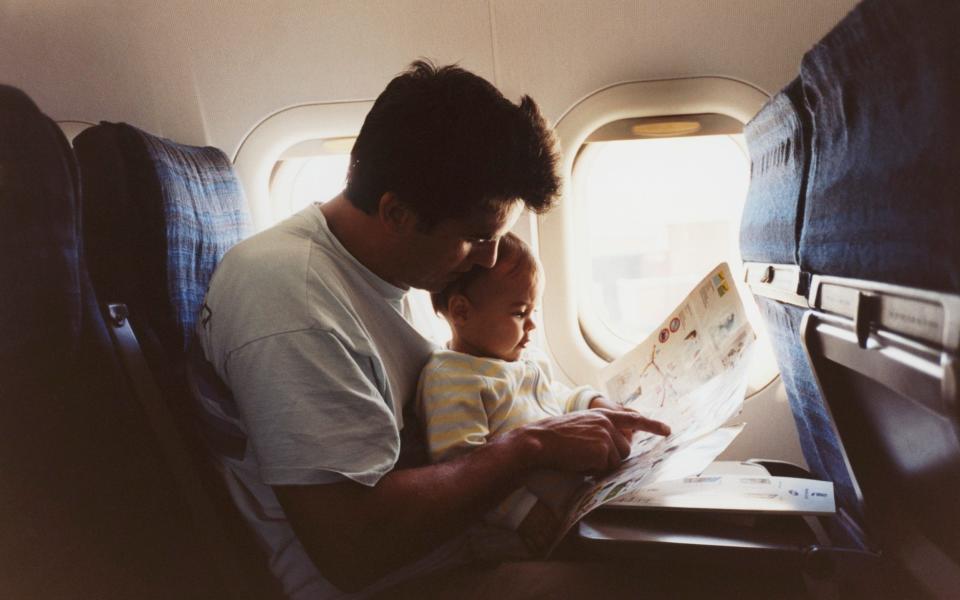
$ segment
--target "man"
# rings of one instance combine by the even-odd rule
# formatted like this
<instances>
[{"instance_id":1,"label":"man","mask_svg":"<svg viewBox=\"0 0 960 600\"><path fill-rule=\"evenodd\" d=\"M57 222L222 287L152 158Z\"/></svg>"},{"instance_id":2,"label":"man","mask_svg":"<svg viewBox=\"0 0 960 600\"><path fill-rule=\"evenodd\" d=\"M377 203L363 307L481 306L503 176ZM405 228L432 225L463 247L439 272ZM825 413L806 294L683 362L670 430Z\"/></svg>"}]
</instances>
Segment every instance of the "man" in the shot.
<instances>
[{"instance_id":1,"label":"man","mask_svg":"<svg viewBox=\"0 0 960 600\"><path fill-rule=\"evenodd\" d=\"M435 569L457 555L458 533L519 485L531 469L548 468L582 472L611 469L629 450L622 432L659 426L630 412L594 411L554 418L522 427L461 458L437 465L423 465L405 440L415 424L403 416L432 347L408 322L407 289L437 291L474 265L493 266L499 239L513 226L523 209L547 211L559 189L553 136L529 96L514 106L486 81L462 69L417 62L388 85L368 115L354 147L345 193L322 205L314 205L281 224L237 245L224 259L212 279L198 333L203 352L234 397L209 409L219 418L247 436L244 457L222 458L235 501L272 552L271 566L293 598L339 597L343 591L374 591Z\"/></svg>"}]
</instances>

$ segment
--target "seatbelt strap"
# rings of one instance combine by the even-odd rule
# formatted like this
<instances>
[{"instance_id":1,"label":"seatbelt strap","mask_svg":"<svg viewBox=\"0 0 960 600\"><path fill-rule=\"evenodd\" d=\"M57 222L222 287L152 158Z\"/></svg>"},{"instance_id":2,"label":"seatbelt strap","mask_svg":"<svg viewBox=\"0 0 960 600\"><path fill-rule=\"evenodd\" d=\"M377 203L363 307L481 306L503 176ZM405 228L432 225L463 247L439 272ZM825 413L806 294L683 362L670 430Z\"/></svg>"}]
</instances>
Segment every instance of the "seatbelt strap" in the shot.
<instances>
[{"instance_id":1,"label":"seatbelt strap","mask_svg":"<svg viewBox=\"0 0 960 600\"><path fill-rule=\"evenodd\" d=\"M126 374L131 383L138 401L161 445L164 456L181 490L185 495L196 527L212 561L218 565L224 584L232 598L251 598L250 594L242 585L243 578L236 563L229 564L232 553L223 551L232 547L218 514L205 490L181 435L142 352L139 342L129 323L129 311L126 305L121 303L107 303L104 308L108 328Z\"/></svg>"}]
</instances>

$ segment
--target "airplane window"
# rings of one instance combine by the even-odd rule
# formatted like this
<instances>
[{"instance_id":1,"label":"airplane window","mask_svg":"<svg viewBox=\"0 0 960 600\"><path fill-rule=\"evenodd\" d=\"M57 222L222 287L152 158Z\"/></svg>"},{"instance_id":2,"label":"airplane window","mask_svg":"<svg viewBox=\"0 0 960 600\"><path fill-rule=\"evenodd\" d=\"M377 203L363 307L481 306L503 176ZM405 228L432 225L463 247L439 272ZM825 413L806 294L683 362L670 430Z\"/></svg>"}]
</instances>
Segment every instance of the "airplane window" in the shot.
<instances>
[{"instance_id":1,"label":"airplane window","mask_svg":"<svg viewBox=\"0 0 960 600\"><path fill-rule=\"evenodd\" d=\"M719 114L622 120L603 127L587 138L574 163L572 178L574 196L579 206L578 237L583 240L584 255L579 259L577 280L583 282L578 303L581 326L590 346L609 361L647 337L710 269L725 260L739 283L743 280L738 244L739 222L749 183L750 165L739 121ZM747 287L740 285L740 293L761 343L766 344L762 320ZM759 367L753 382L755 388L769 381L777 371L770 352L757 352L770 358L769 364Z\"/></svg>"},{"instance_id":2,"label":"airplane window","mask_svg":"<svg viewBox=\"0 0 960 600\"><path fill-rule=\"evenodd\" d=\"M296 212L313 202L324 202L334 197L344 189L350 154L354 138L334 138L323 140L310 140L297 144L284 153L274 166L270 182L270 195L275 217L279 220Z\"/></svg>"},{"instance_id":3,"label":"airplane window","mask_svg":"<svg viewBox=\"0 0 960 600\"><path fill-rule=\"evenodd\" d=\"M632 344L642 341L683 298L700 278L723 259L733 268L739 266L737 247L738 220L749 183L749 160L732 134L592 142L586 144L575 165L573 179L577 199L587 205L581 225L589 251L589 310L583 311L597 316L611 332Z\"/></svg>"}]
</instances>

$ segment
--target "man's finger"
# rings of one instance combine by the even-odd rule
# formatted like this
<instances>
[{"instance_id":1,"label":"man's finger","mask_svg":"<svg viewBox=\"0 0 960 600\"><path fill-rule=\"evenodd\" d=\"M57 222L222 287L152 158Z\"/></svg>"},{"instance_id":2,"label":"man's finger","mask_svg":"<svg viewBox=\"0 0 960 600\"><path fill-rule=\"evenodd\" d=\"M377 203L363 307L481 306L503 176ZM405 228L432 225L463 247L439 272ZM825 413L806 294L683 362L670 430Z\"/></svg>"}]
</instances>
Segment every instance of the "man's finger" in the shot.
<instances>
[{"instance_id":1,"label":"man's finger","mask_svg":"<svg viewBox=\"0 0 960 600\"><path fill-rule=\"evenodd\" d=\"M608 466L613 467L629 455L630 449L629 437L624 436L623 432L614 425L609 416L605 414L605 418L601 420L603 427L609 439L610 443L606 445L608 454ZM602 413L612 413L617 411L611 411L601 410Z\"/></svg>"},{"instance_id":2,"label":"man's finger","mask_svg":"<svg viewBox=\"0 0 960 600\"><path fill-rule=\"evenodd\" d=\"M608 453L606 469L609 470L615 469L618 465L619 466L623 459L627 455L622 453L618 444L616 448L610 448ZM628 453L629 451L629 445L628 447Z\"/></svg>"},{"instance_id":3,"label":"man's finger","mask_svg":"<svg viewBox=\"0 0 960 600\"><path fill-rule=\"evenodd\" d=\"M631 449L629 440L623 435L619 429L614 428L610 433L610 436L617 454L617 459L614 465L618 464L629 455Z\"/></svg>"},{"instance_id":4,"label":"man's finger","mask_svg":"<svg viewBox=\"0 0 960 600\"><path fill-rule=\"evenodd\" d=\"M607 416L617 429L634 430L640 430L664 436L670 435L671 431L670 427L665 423L644 417L635 411L613 411L600 409Z\"/></svg>"}]
</instances>

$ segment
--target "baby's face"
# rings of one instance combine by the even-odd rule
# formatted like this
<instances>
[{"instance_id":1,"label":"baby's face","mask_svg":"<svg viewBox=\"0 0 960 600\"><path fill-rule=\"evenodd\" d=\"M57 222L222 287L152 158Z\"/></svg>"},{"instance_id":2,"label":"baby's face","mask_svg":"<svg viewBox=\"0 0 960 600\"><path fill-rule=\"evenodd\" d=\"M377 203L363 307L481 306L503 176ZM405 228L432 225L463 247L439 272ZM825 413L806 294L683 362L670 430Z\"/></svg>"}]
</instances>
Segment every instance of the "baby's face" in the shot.
<instances>
[{"instance_id":1,"label":"baby's face","mask_svg":"<svg viewBox=\"0 0 960 600\"><path fill-rule=\"evenodd\" d=\"M461 339L469 344L473 354L509 361L516 361L530 341L530 333L536 326L533 320L534 310L539 306L542 284L538 271L534 269L526 269L509 275L497 272L495 268L477 281L471 294L471 310L468 318L455 326Z\"/></svg>"}]
</instances>

